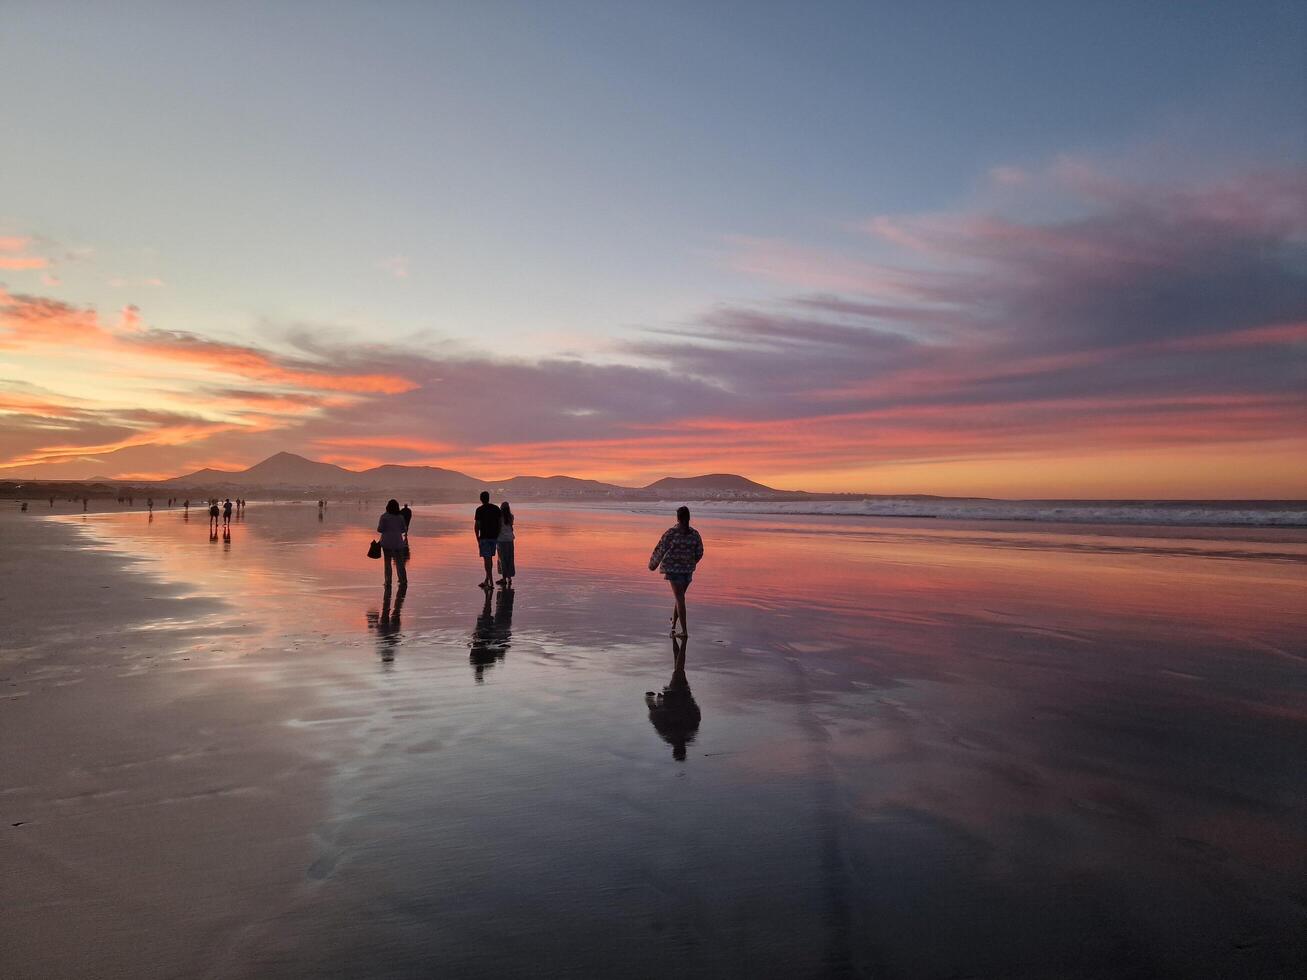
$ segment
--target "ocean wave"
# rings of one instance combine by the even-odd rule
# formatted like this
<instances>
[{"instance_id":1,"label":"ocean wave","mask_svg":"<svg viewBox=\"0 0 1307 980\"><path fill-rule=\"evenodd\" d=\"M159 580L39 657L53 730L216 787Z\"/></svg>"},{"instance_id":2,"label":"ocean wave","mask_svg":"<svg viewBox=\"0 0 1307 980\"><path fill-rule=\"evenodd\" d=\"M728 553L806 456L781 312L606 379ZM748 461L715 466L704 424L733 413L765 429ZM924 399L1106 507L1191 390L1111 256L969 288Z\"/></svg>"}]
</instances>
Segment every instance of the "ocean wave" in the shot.
<instances>
[{"instance_id":1,"label":"ocean wave","mask_svg":"<svg viewBox=\"0 0 1307 980\"><path fill-rule=\"evenodd\" d=\"M1051 501L1019 501L899 498L868 498L860 500L771 501L699 501L695 509L704 513L882 517L1056 523L1185 526L1307 527L1307 507L1301 502L1237 502L1231 503Z\"/></svg>"}]
</instances>

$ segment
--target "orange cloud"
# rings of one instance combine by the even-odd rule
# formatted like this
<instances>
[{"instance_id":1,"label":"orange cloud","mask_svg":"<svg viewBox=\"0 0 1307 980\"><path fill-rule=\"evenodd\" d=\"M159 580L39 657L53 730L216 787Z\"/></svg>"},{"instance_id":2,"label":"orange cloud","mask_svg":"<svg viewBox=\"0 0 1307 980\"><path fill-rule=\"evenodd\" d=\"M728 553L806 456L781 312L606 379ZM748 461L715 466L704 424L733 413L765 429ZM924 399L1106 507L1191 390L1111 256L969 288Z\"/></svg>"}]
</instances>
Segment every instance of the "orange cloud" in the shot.
<instances>
[{"instance_id":1,"label":"orange cloud","mask_svg":"<svg viewBox=\"0 0 1307 980\"><path fill-rule=\"evenodd\" d=\"M137 306L123 307L116 332L105 329L94 309L79 309L53 299L0 292L0 348L18 348L36 345L53 346L97 346L161 359L191 363L252 380L298 388L368 394L396 394L416 389L416 382L394 375L370 373L356 374L340 373L288 360L254 348L208 340L185 333L143 329Z\"/></svg>"}]
</instances>

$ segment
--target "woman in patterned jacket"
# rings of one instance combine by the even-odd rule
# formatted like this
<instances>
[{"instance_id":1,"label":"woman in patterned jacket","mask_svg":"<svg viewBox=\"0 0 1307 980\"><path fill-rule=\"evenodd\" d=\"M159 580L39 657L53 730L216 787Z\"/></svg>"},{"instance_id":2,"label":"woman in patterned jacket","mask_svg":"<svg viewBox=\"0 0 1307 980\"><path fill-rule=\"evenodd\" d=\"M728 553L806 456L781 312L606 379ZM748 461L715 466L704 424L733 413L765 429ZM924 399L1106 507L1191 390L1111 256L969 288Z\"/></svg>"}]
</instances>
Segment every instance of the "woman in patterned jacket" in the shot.
<instances>
[{"instance_id":1,"label":"woman in patterned jacket","mask_svg":"<svg viewBox=\"0 0 1307 980\"><path fill-rule=\"evenodd\" d=\"M669 583L675 598L674 612L671 618L673 636L688 636L688 626L686 616L685 595L698 562L702 559L704 551L702 539L698 531L690 526L690 513L688 507L680 506L676 513L678 523L663 534L650 557L649 568L652 572L660 568Z\"/></svg>"}]
</instances>

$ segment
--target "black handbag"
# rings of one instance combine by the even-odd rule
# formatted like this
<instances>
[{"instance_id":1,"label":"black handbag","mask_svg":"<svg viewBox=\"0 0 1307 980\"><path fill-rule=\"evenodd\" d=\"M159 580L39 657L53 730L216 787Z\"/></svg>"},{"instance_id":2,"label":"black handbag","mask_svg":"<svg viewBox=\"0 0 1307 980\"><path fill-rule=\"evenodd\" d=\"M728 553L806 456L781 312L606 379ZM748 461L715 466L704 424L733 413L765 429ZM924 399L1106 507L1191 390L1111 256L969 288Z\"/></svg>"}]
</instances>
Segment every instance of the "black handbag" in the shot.
<instances>
[{"instance_id":1,"label":"black handbag","mask_svg":"<svg viewBox=\"0 0 1307 980\"><path fill-rule=\"evenodd\" d=\"M374 539L371 543L366 556L370 559L380 559L382 556L382 548L379 540Z\"/></svg>"}]
</instances>

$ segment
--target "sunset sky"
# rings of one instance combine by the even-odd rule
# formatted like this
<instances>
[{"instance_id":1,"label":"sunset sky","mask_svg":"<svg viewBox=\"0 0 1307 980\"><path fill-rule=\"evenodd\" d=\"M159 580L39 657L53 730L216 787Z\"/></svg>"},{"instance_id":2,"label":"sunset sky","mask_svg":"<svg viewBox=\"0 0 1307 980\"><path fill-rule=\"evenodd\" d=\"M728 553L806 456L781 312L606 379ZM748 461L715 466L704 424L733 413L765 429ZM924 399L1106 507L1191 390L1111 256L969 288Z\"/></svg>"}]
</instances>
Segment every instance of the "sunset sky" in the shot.
<instances>
[{"instance_id":1,"label":"sunset sky","mask_svg":"<svg viewBox=\"0 0 1307 980\"><path fill-rule=\"evenodd\" d=\"M0 478L169 477L204 466L242 468L282 449L360 469L383 462L442 464L484 478L560 473L638 484L669 475L735 471L772 485L813 490L1078 497L1307 497L1307 6L1300 3L430 3L88 4L6 2L0 38Z\"/></svg>"}]
</instances>

